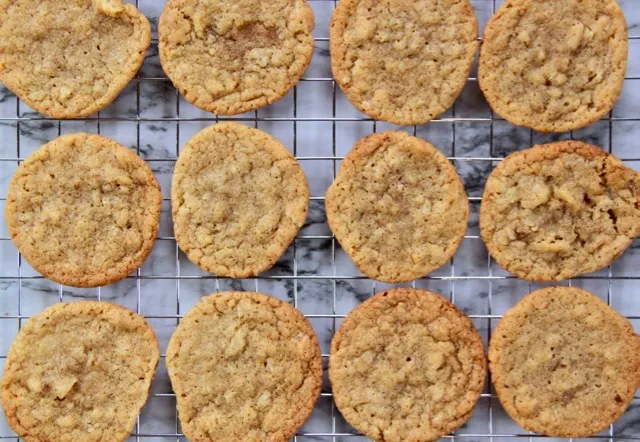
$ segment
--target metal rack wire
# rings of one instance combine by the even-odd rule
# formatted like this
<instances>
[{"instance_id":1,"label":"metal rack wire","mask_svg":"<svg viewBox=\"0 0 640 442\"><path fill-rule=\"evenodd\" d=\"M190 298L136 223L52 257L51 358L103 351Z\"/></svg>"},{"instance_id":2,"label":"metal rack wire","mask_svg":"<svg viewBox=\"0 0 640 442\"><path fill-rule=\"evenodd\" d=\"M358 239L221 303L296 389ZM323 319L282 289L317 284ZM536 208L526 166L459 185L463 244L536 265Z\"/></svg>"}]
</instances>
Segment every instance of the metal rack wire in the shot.
<instances>
[{"instance_id":1,"label":"metal rack wire","mask_svg":"<svg viewBox=\"0 0 640 442\"><path fill-rule=\"evenodd\" d=\"M293 261L291 274L264 275L254 278L256 291L260 291L260 282L272 280L292 281L291 302L298 307L298 282L308 280L324 281L330 284L331 313L317 313L305 314L310 319L330 320L332 332L336 330L343 315L338 313L337 302L338 284L354 280L366 280L365 276L344 274L337 264L336 257L339 246L333 236L328 234L314 235L299 234L292 245ZM294 88L292 117L262 117L256 110L252 117L231 118L231 120L247 122L256 126L264 122L291 122L293 131L293 153L299 161L328 161L332 163L334 177L341 157L337 150L337 122L371 122L371 132L378 131L378 122L367 118L339 116L337 98L339 91L332 77L305 77L300 81L330 84L332 97L331 114L300 118L298 114L298 87ZM456 166L465 163L494 165L503 158L495 153L494 138L494 124L503 120L491 113L489 117L457 117L455 105L450 116L429 123L435 125L446 123L451 125L452 137L452 151L449 157ZM131 122L136 124L136 150L140 155L141 139L141 123L174 123L176 129L175 158L180 153L180 123L198 121L215 123L221 119L215 116L196 118L181 116L179 93L175 91L175 117L144 117L141 111L141 86L146 83L169 82L168 78L160 76L145 76L138 74L134 80L136 99L136 116L108 117L98 115L77 120L96 123L96 130L100 134L102 122ZM475 319L487 324L487 339L501 315L494 308L494 285L501 281L515 279L505 274L494 274L494 264L490 256L486 254L485 275L456 274L456 263L466 258L460 254L449 262L450 273L423 278L419 281L440 281L448 286L448 297L456 303L456 281L482 281L488 285L488 308L486 313L468 315ZM149 275L142 274L140 269L127 279L135 281L136 293L136 312L142 313L141 283L147 280L161 280L175 283L175 314L142 315L146 318L171 321L177 326L182 316L181 303L181 282L193 280L210 280L219 291L222 279L212 275L190 275L181 273L181 254L172 235L161 235L157 239L173 242L175 274ZM522 431L497 431L495 424L495 414L499 404L494 393L488 387L481 398L487 402L484 430L467 431L464 427L446 438L464 440L531 440L543 437ZM489 156L456 156L456 125L462 123L488 123ZM330 242L331 274L325 275L303 273L299 271L300 260L297 244L298 240L321 240ZM300 156L298 150L299 126L300 122L329 122L332 127L332 142L322 156ZM351 441L362 440L356 432L344 430L338 413L331 399L332 395L328 384L320 395L331 403L330 412L326 417L329 431L301 431L294 439L298 441ZM24 158L20 143L22 125L36 121L48 121L57 126L58 135L62 134L62 122L31 114L21 115L21 103L16 99L15 116L0 116L0 123L16 124L16 156L0 157L0 162L20 163ZM23 274L24 265L22 257L18 255L17 275L0 276L0 280L17 280L17 292L10 295L17 297L17 314L1 316L0 320L18 320L18 328L30 316L24 313L23 282L41 279L44 277ZM180 430L176 409L174 431L143 431L140 416L131 437L131 441L149 440L186 441ZM640 267L634 275L616 275L610 265L604 274L581 276L572 281L600 281L607 285L607 300L611 305L613 298L612 281L629 280L640 284ZM626 117L614 116L612 111L603 121L607 122L609 129L608 151L613 151L613 123L621 121L640 126L640 117ZM613 425L605 434L596 435L591 439L624 440L640 440L640 424L632 432L617 436ZM20 440L14 434L0 434L0 442ZM152 398L175 398L174 393L152 393ZM627 162L640 161L640 152L634 155L620 158ZM477 208L481 197L469 196L470 203ZM491 12L496 11L496 0L478 0L490 4ZM63 286L58 286L58 301L65 300ZM336 5L337 0L309 0L313 2ZM464 241L479 241L479 236L468 234ZM322 204L323 196L312 196L312 203ZM102 300L102 288L95 289L95 299ZM159 161L175 163L175 159L150 159L150 163ZM640 81L640 76L627 76L626 81ZM316 37L317 42L328 42L328 37ZM371 293L377 292L376 283L371 282ZM628 39L640 41L640 35L631 35ZM7 356L0 353L0 367ZM640 315L632 316L628 319L640 320ZM640 15L640 2L634 5ZM415 125L412 129L414 136L419 130ZM0 237L0 241L10 241L9 237ZM470 77L468 82L476 82L478 78ZM530 140L532 145L534 133L530 131ZM328 357L326 353L322 355L325 363ZM143 0L135 0L136 7ZM2 195L0 202L7 199ZM528 292L533 289L529 283ZM157 46L156 40L151 47Z\"/></svg>"}]
</instances>

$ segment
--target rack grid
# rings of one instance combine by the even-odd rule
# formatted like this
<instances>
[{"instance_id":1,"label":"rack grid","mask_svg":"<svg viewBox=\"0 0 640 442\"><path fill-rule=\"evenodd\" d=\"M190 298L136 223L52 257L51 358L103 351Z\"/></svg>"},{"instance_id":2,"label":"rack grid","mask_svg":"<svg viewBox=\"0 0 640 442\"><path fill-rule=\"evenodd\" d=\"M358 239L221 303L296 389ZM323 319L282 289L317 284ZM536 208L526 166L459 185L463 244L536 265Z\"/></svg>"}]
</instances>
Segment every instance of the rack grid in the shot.
<instances>
[{"instance_id":1,"label":"rack grid","mask_svg":"<svg viewBox=\"0 0 640 442\"><path fill-rule=\"evenodd\" d=\"M170 271L141 268L115 287L116 291L124 287L129 295L123 300L108 287L79 291L48 282L33 271L12 246L3 219L0 223L0 242L4 271L0 271L0 373L11 340L24 321L34 314L31 299L45 304L82 298L121 302L144 316L156 330L165 349L166 341L194 299L209 292L233 288L261 291L268 294L275 287L281 290L280 296L302 310L317 330L325 331L325 345L348 311L341 305L344 290L352 294L356 303L388 286L368 279L350 268L337 242L326 226L323 210L323 193L312 194L310 215L315 217L320 229L303 229L274 271L243 281L230 280L194 271L178 248L170 228L161 228L156 246L163 245L152 257L172 262ZM222 120L240 121L260 128L285 123L291 132L289 147L308 173L322 163L330 164L330 178L334 177L345 152L339 140L344 132L340 125L353 123L364 134L383 130L386 126L364 116L341 111L350 106L330 76L327 29L317 29L315 58L320 60L322 74L307 73L283 102L290 116L266 115L261 110L231 118L196 112L183 100L157 65L157 38L153 39L145 64L124 94L134 102L135 112L106 110L94 116L68 121L51 120L31 111L8 93L0 104L15 100L15 112L11 115L0 112L0 134L15 130L15 139L2 138L9 144L15 143L14 154L2 149L0 164L16 166L29 154L23 140L29 136L50 139L78 126L83 130L104 133L107 125L127 123L135 126L135 139L129 144L157 171L170 172L185 141L185 124L209 125ZM489 256L480 239L475 221L486 174L508 153L501 144L515 144L497 130L508 124L489 110L481 116L464 111L464 96L442 117L426 125L403 128L414 135L423 136L448 134L449 146L445 153L458 169L468 188L472 214L471 224L460 251L445 268L410 284L440 291L470 315L487 341L493 328L515 298L506 299L505 292L517 292L515 299L535 289L539 285L520 281L500 270ZM615 264L600 272L575 278L565 283L591 289L620 311L636 325L640 325L640 308L625 310L625 305L640 288L640 242L636 241L630 251ZM181 432L173 395L162 361L148 402L137 422L129 441L186 441ZM489 381L470 423L444 439L467 441L535 440L543 437L514 427L502 410ZM367 440L346 424L333 404L330 384L325 380L319 404L310 422L300 430L294 441L356 441ZM598 133L573 133L555 136L598 141L610 152L615 153L627 164L640 170L640 151L627 150L619 155L614 125L623 124L627 133L637 131L640 137L640 115L615 110L596 124ZM640 396L636 395L634 403L622 420L591 440L640 440ZM153 125L159 130L171 126L175 132L175 147L164 157L145 156L145 125ZM302 153L300 140L310 124L323 124L323 128L330 127L330 141L311 155ZM299 103L307 83L323 85L329 96L314 96L314 100L329 100L329 105L309 116ZM160 116L147 114L142 105L148 87L161 92L160 101L175 103L171 112ZM337 0L309 0L315 11L318 24L327 22ZM304 309L301 293L306 284L316 284L315 297L324 297L319 310ZM535 144L543 135L510 127L520 149ZM151 18L157 18L165 0L130 0ZM640 88L640 66L634 66L625 79L624 98ZM488 18L500 4L499 0L471 0L478 14ZM640 0L622 0L625 12L640 22ZM0 418L0 442L20 440ZM472 140L480 140L486 149L470 149L464 133L477 124ZM639 26L630 26L629 46L640 52ZM467 79L472 101L482 100L474 74ZM165 307L158 313L149 308L160 296L172 304L170 313ZM163 221L170 225L169 197L164 197ZM17 258L17 273L6 266L6 258L15 254ZM4 166L0 171L0 181L7 181L13 172ZM314 253L326 261L310 271L309 262L316 260ZM163 292L151 297L146 289L147 284ZM322 357L326 368L328 349L324 344ZM474 300L482 299L482 307L474 307ZM309 247L310 242L320 244L318 248ZM4 193L0 198L2 206L6 200ZM38 291L38 297L25 294Z\"/></svg>"}]
</instances>

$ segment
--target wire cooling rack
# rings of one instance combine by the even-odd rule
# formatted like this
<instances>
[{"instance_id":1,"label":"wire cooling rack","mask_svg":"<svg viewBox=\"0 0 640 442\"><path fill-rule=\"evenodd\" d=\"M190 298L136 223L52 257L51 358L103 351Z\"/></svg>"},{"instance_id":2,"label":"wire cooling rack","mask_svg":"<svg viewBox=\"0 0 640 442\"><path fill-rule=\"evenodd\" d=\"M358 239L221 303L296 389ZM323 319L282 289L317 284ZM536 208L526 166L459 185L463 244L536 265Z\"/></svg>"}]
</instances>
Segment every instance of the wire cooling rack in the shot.
<instances>
[{"instance_id":1,"label":"wire cooling rack","mask_svg":"<svg viewBox=\"0 0 640 442\"><path fill-rule=\"evenodd\" d=\"M287 300L304 312L318 333L326 366L331 336L349 310L372 294L390 286L364 278L344 254L328 228L324 211L324 190L330 184L345 153L357 139L369 133L393 128L356 112L341 93L330 75L328 47L328 24L336 0L309 0L316 15L316 53L311 67L297 87L280 102L261 110L224 120L241 121L275 134L290 148L307 173L312 192L309 220L276 268L256 278L241 281L225 279L202 273L178 250L171 228L169 189L171 171L182 146L195 131L223 119L197 110L181 98L159 67L155 37L142 70L114 105L95 116L71 121L50 120L30 110L5 89L0 89L0 184L3 191L0 203L4 205L8 180L19 163L38 146L63 133L86 131L106 134L136 150L154 168L164 190L163 213L158 239L148 262L122 282L97 289L78 290L51 283L32 270L13 247L2 219L0 228L0 372L10 344L23 322L52 302L95 299L119 303L142 314L156 330L164 353L168 339L183 315L203 294L228 289L256 290ZM640 113L636 104L640 94L640 0L620 0L630 26L630 61L622 99L609 115L585 130L564 134L544 135L512 126L492 113L482 98L473 72L460 99L450 111L428 125L400 129L429 140L447 155L461 174L469 195L472 212L468 233L457 255L443 269L407 285L435 290L448 297L471 317L486 342L501 315L520 298L540 286L515 279L497 267L480 241L477 225L477 214L484 182L493 167L509 152L542 142L566 138L582 139L596 144L617 155L629 166L640 171L640 152L633 149L640 134ZM595 292L639 327L640 318L640 256L638 240L626 254L607 269L566 282ZM163 356L148 400L129 441L186 441L181 432ZM530 440L543 437L519 429L505 414L488 382L473 416L468 423L447 438L467 441ZM330 386L326 378L321 397L311 418L294 439L298 441L355 441L367 440L346 424L333 404ZM640 440L640 399L637 395L632 406L618 422L592 439ZM502 2L494 0L472 0L481 28ZM161 0L132 0L155 24L165 2ZM0 417L0 441L20 440Z\"/></svg>"}]
</instances>

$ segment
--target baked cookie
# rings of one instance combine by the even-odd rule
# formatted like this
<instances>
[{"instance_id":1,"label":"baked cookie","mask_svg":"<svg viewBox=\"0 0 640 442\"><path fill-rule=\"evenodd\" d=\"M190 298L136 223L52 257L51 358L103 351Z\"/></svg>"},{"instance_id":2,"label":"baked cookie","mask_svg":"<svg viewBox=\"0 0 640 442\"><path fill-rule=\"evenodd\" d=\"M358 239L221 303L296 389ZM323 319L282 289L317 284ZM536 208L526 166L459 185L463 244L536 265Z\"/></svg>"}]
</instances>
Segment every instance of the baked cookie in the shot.
<instances>
[{"instance_id":1,"label":"baked cookie","mask_svg":"<svg viewBox=\"0 0 640 442\"><path fill-rule=\"evenodd\" d=\"M201 109L221 115L233 115L250 111L268 105L281 98L297 83L310 63L314 48L314 16L311 8L305 0L169 0L160 18L158 31L160 60L164 70L175 86L188 101Z\"/></svg>"},{"instance_id":2,"label":"baked cookie","mask_svg":"<svg viewBox=\"0 0 640 442\"><path fill-rule=\"evenodd\" d=\"M201 131L188 141L178 159L172 180L172 209L176 241L192 262L207 272L226 277L243 278L256 275L272 267L285 251L305 221L308 209L309 191L305 175L296 160L278 140L264 132L238 123L227 122L213 125Z\"/></svg>"},{"instance_id":3,"label":"baked cookie","mask_svg":"<svg viewBox=\"0 0 640 442\"><path fill-rule=\"evenodd\" d=\"M11 239L31 266L46 277L61 284L77 287L96 287L120 280L142 265L149 254L155 241L159 223L162 199L159 185L148 165L131 150L108 138L98 135L79 133L59 137L41 147L20 164L9 185L5 213Z\"/></svg>"},{"instance_id":4,"label":"baked cookie","mask_svg":"<svg viewBox=\"0 0 640 442\"><path fill-rule=\"evenodd\" d=\"M102 302L57 303L31 318L21 329L10 348L4 368L1 396L3 409L10 425L24 442L62 442L81 441L104 442L124 441L130 435L138 415L146 400L160 355L158 342L152 329L142 317L120 306Z\"/></svg>"},{"instance_id":5,"label":"baked cookie","mask_svg":"<svg viewBox=\"0 0 640 442\"><path fill-rule=\"evenodd\" d=\"M444 298L436 293L406 288L399 288L376 294L347 315L341 327L333 338L329 366L329 372L335 403L346 420L359 431L376 441L396 442L413 441L434 441L459 427L470 417L483 389L486 375L486 361L483 343L471 320Z\"/></svg>"},{"instance_id":6,"label":"baked cookie","mask_svg":"<svg viewBox=\"0 0 640 442\"><path fill-rule=\"evenodd\" d=\"M285 302L259 293L243 292L223 292L205 297L187 313L170 340L167 350L166 363L173 388L176 394L178 411L184 434L191 442L226 441L284 442L289 440L309 417L320 394L322 379L322 360L318 341L310 324L300 312Z\"/></svg>"},{"instance_id":7,"label":"baked cookie","mask_svg":"<svg viewBox=\"0 0 640 442\"><path fill-rule=\"evenodd\" d=\"M552 287L532 292L504 315L493 334L489 347L490 368L493 382L500 401L507 412L518 424L527 430L554 437L573 438L588 437L604 430L624 413L640 383L640 339L629 322L592 293L572 287Z\"/></svg>"},{"instance_id":8,"label":"baked cookie","mask_svg":"<svg viewBox=\"0 0 640 442\"><path fill-rule=\"evenodd\" d=\"M624 15L615 0L566 0L556 1L534 0L506 0L486 25L480 53L478 78L480 87L492 109L511 123L544 132L557 132L578 129L593 123L609 112L621 94L626 69L628 48L627 31Z\"/></svg>"},{"instance_id":9,"label":"baked cookie","mask_svg":"<svg viewBox=\"0 0 640 442\"><path fill-rule=\"evenodd\" d=\"M135 75L141 66L150 43L151 31L148 20L132 5L120 0L67 0L63 2L50 0L0 0L0 81L33 109L52 118L77 118L93 114L110 105Z\"/></svg>"},{"instance_id":10,"label":"baked cookie","mask_svg":"<svg viewBox=\"0 0 640 442\"><path fill-rule=\"evenodd\" d=\"M349 100L357 109L373 118L400 125L422 124L434 119L448 109L461 93L469 75L476 52L478 29L476 17L469 0L393 0L382 2L378 0L341 0L337 5L331 21L330 36L331 64L334 78Z\"/></svg>"},{"instance_id":11,"label":"baked cookie","mask_svg":"<svg viewBox=\"0 0 640 442\"><path fill-rule=\"evenodd\" d=\"M487 181L480 209L480 227L481 235L491 255L501 267L521 278L532 281L557 281L604 268L621 255L640 233L640 174L626 167L615 157L594 146L574 141L563 141L538 146L511 154L494 169Z\"/></svg>"},{"instance_id":12,"label":"baked cookie","mask_svg":"<svg viewBox=\"0 0 640 442\"><path fill-rule=\"evenodd\" d=\"M359 141L344 159L335 180L326 193L326 211L330 227L346 253L351 257L361 272L371 278L386 282L407 282L423 276L446 263L453 256L465 235L469 213L469 203L462 183L454 167L443 154L426 141L401 132L390 131L367 136Z\"/></svg>"}]
</instances>

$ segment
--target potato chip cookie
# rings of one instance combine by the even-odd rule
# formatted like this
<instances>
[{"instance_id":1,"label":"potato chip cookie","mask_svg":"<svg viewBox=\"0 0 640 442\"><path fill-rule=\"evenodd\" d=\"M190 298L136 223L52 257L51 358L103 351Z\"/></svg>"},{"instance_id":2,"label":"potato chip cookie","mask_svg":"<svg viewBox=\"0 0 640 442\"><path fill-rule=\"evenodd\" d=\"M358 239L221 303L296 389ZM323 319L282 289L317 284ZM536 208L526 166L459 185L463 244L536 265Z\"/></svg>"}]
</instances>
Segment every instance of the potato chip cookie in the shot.
<instances>
[{"instance_id":1,"label":"potato chip cookie","mask_svg":"<svg viewBox=\"0 0 640 442\"><path fill-rule=\"evenodd\" d=\"M143 62L150 43L151 31L149 21L132 5L119 0L0 0L0 81L33 109L51 118L77 118L87 116L107 107L134 77Z\"/></svg>"},{"instance_id":2,"label":"potato chip cookie","mask_svg":"<svg viewBox=\"0 0 640 442\"><path fill-rule=\"evenodd\" d=\"M298 82L311 60L314 48L314 39L311 34L314 27L314 16L312 10L305 0L168 0L159 22L159 55L164 70L175 86L189 102L204 110L221 115L233 115L250 111L274 102L284 96Z\"/></svg>"},{"instance_id":3,"label":"potato chip cookie","mask_svg":"<svg viewBox=\"0 0 640 442\"><path fill-rule=\"evenodd\" d=\"M311 325L299 311L285 302L259 293L243 292L222 292L206 296L188 312L173 335L167 349L167 367L176 396L179 416L185 436L192 442L226 441L269 442L288 442L310 415L319 396L322 382L322 360L319 344Z\"/></svg>"},{"instance_id":4,"label":"potato chip cookie","mask_svg":"<svg viewBox=\"0 0 640 442\"><path fill-rule=\"evenodd\" d=\"M500 401L507 412L518 424L527 430L553 437L572 438L588 437L608 428L610 424L620 417L631 403L635 392L640 384L640 340L630 322L593 294L574 287L552 287L536 291L527 296L503 316L492 336L489 348L490 368L494 385Z\"/></svg>"},{"instance_id":5,"label":"potato chip cookie","mask_svg":"<svg viewBox=\"0 0 640 442\"><path fill-rule=\"evenodd\" d=\"M506 0L486 26L481 48L478 74L480 87L493 110L511 123L544 132L569 131L587 126L607 114L620 96L626 71L628 46L626 25L623 13L615 0Z\"/></svg>"},{"instance_id":6,"label":"potato chip cookie","mask_svg":"<svg viewBox=\"0 0 640 442\"><path fill-rule=\"evenodd\" d=\"M134 151L102 135L79 133L59 137L39 148L19 166L9 185L5 214L9 232L15 245L33 268L55 282L73 287L96 287L120 280L141 266L151 251L158 231L162 200L160 187L151 169Z\"/></svg>"},{"instance_id":7,"label":"potato chip cookie","mask_svg":"<svg viewBox=\"0 0 640 442\"><path fill-rule=\"evenodd\" d=\"M241 124L228 122L216 124L201 131L189 140L179 156L172 180L172 209L177 243L191 261L207 272L226 277L243 278L256 275L272 267L285 251L305 221L309 202L309 190L305 176L298 162L278 140L264 132Z\"/></svg>"},{"instance_id":8,"label":"potato chip cookie","mask_svg":"<svg viewBox=\"0 0 640 442\"><path fill-rule=\"evenodd\" d=\"M463 184L454 167L443 154L426 141L402 132L391 131L367 136L359 141L345 158L335 180L326 193L326 208L329 225L344 250L353 260L362 273L371 278L386 282L406 282L421 277L442 266L453 256L465 235L469 213L469 205Z\"/></svg>"},{"instance_id":9,"label":"potato chip cookie","mask_svg":"<svg viewBox=\"0 0 640 442\"><path fill-rule=\"evenodd\" d=\"M482 237L490 253L501 267L521 278L533 281L558 281L606 267L625 251L640 233L640 174L626 167L614 156L595 146L575 141L563 141L538 146L511 154L496 167L487 180L480 210L480 228Z\"/></svg>"},{"instance_id":10,"label":"potato chip cookie","mask_svg":"<svg viewBox=\"0 0 640 442\"><path fill-rule=\"evenodd\" d=\"M469 419L484 387L487 369L483 343L471 320L439 294L415 289L399 288L376 294L348 314L332 341L329 372L335 403L346 420L365 435L378 442L434 441L450 433Z\"/></svg>"},{"instance_id":11,"label":"potato chip cookie","mask_svg":"<svg viewBox=\"0 0 640 442\"><path fill-rule=\"evenodd\" d=\"M120 306L103 302L57 303L31 318L20 330L8 353L2 380L2 405L10 425L24 442L62 442L81 441L106 442L123 441L128 438L135 425L137 416L145 403L160 355L158 342L152 329L142 317Z\"/></svg>"},{"instance_id":12,"label":"potato chip cookie","mask_svg":"<svg viewBox=\"0 0 640 442\"><path fill-rule=\"evenodd\" d=\"M400 125L423 124L435 118L447 110L461 93L469 75L477 48L477 20L469 0L340 0L332 17L330 32L331 63L334 78L349 100L357 109L373 118Z\"/></svg>"}]
</instances>

